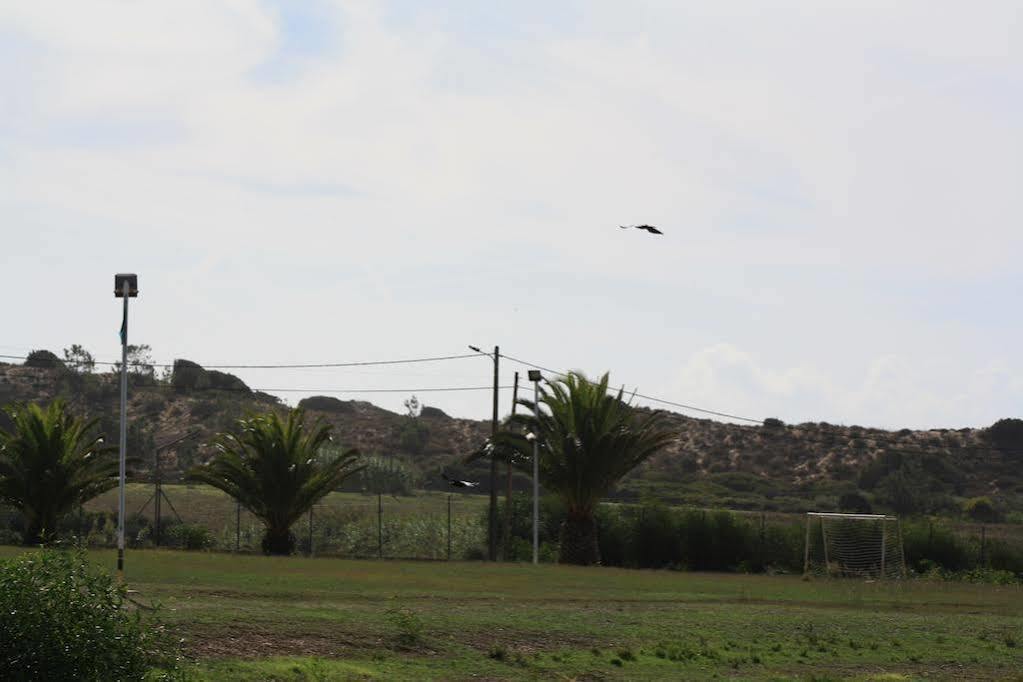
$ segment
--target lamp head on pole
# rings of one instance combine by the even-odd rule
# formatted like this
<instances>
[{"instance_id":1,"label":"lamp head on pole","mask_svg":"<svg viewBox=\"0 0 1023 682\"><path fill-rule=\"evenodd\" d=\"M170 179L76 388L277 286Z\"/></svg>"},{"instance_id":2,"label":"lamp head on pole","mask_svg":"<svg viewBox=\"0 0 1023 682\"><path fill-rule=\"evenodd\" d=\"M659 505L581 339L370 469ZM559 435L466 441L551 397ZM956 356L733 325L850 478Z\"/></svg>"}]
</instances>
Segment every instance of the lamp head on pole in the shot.
<instances>
[{"instance_id":1,"label":"lamp head on pole","mask_svg":"<svg viewBox=\"0 0 1023 682\"><path fill-rule=\"evenodd\" d=\"M137 275L133 273L121 273L115 275L115 285L114 289L115 297L120 298L124 297L125 293L125 285L127 285L127 293L128 297L137 297L138 293L138 286Z\"/></svg>"},{"instance_id":2,"label":"lamp head on pole","mask_svg":"<svg viewBox=\"0 0 1023 682\"><path fill-rule=\"evenodd\" d=\"M537 382L542 379L541 371L539 370L532 369L528 371L528 378L530 381Z\"/></svg>"}]
</instances>

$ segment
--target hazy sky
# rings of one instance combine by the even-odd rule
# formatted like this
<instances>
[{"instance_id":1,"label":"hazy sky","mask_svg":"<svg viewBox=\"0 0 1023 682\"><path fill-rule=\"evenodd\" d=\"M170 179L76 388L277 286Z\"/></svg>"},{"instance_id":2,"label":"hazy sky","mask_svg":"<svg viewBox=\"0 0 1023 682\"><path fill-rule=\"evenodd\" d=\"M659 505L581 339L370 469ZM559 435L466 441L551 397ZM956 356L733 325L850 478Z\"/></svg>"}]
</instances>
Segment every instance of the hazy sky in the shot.
<instances>
[{"instance_id":1,"label":"hazy sky","mask_svg":"<svg viewBox=\"0 0 1023 682\"><path fill-rule=\"evenodd\" d=\"M472 343L549 366L612 373L612 380L652 395L750 416L896 427L977 426L1022 413L1023 23L1019 2L480 2L90 1L0 0L0 221L4 295L0 354L82 343L103 361L117 358L120 311L111 289L115 271L136 271L142 293L132 307L132 342L151 344L158 362L184 356L204 364L371 360L461 353ZM487 385L492 367L483 357L437 364L327 371L239 371L250 386L319 389L404 388ZM418 395L454 415L484 417L490 412L487 392ZM407 395L338 394L398 409ZM616 228L637 221L662 226L663 238Z\"/></svg>"}]
</instances>

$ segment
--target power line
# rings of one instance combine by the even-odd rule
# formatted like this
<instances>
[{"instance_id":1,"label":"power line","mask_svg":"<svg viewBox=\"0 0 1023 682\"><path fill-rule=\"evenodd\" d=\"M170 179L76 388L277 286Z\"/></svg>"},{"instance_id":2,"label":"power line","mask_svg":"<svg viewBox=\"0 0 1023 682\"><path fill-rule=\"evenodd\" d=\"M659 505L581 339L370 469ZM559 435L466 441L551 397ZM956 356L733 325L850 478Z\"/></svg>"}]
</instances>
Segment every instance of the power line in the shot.
<instances>
[{"instance_id":1,"label":"power line","mask_svg":"<svg viewBox=\"0 0 1023 682\"><path fill-rule=\"evenodd\" d=\"M493 386L443 386L439 387L355 389L345 388L299 388L227 387L192 389L189 393L228 392L298 393L325 394L368 394L491 391ZM293 369L298 368L324 368L406 364L442 361L478 357L478 353L390 360L335 363L240 365L210 365L203 368ZM971 452L987 451L1004 453L1011 452L1023 452L1023 450L974 445L911 445L892 440L893 435L862 432L855 437L873 440L886 450L908 454L933 454L937 451L957 450ZM646 400L682 409L720 417L742 421L757 425L764 425L764 420L752 418L665 399L633 391L630 395ZM849 447L806 435L797 437L787 432L781 435L792 439L794 443L822 445L826 447ZM569 373L560 371L502 353L502 357L524 366L544 371L557 376L567 377ZM136 390L178 390L175 386L164 384L136 385ZM173 368L173 365L153 363L129 363L129 366ZM64 366L69 363L56 359L37 359L38 362L47 362L52 366ZM0 354L0 358L23 360L27 357ZM121 363L98 361L94 364L116 366ZM20 370L29 369L46 371L45 367L19 367ZM581 379L592 385L592 381ZM509 385L500 389L511 389ZM619 389L608 389L614 393Z\"/></svg>"},{"instance_id":2,"label":"power line","mask_svg":"<svg viewBox=\"0 0 1023 682\"><path fill-rule=\"evenodd\" d=\"M630 395L647 400L688 410L721 417L754 423L762 425L764 420L732 414L668 400L631 391ZM567 377L568 373L555 370L511 356L502 353L502 357L522 365L561 376ZM588 383L595 385L594 382L582 379Z\"/></svg>"},{"instance_id":3,"label":"power line","mask_svg":"<svg viewBox=\"0 0 1023 682\"><path fill-rule=\"evenodd\" d=\"M385 360L324 363L247 364L205 364L197 363L204 369L317 369L391 365L436 362L478 357L476 353L454 355ZM129 367L173 368L175 363L128 362ZM38 358L33 361L48 363L52 366L63 366L76 363L69 361ZM107 366L120 366L120 362L95 360L92 364ZM22 356L0 354L0 358L25 361L28 357Z\"/></svg>"},{"instance_id":4,"label":"power line","mask_svg":"<svg viewBox=\"0 0 1023 682\"><path fill-rule=\"evenodd\" d=\"M903 454L936 454L942 451L956 450L970 452L998 452L1003 454L1013 452L1023 452L1023 449L1002 448L980 445L934 445L928 444L918 445L906 444L892 440L892 435L862 432L852 437L875 441L879 447L889 452L897 452ZM750 422L757 425L764 426L764 420L751 418L695 406L634 392L629 395L655 402L707 414ZM796 436L787 432L777 434L790 439L794 444L818 444L830 448L852 448L847 444L838 444L807 435ZM504 358L525 366L551 373L558 376L567 377L568 373L559 371L504 354ZM609 392L617 392L618 389L608 388ZM590 384L595 385L592 381L580 378Z\"/></svg>"}]
</instances>

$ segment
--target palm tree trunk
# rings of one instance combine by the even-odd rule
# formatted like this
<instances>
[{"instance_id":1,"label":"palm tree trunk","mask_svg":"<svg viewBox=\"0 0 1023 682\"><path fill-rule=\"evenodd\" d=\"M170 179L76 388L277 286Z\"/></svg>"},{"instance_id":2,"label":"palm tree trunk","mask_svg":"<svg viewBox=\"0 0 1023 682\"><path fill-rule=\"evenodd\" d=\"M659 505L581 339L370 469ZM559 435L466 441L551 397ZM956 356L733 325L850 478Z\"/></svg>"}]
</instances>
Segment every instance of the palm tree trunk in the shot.
<instances>
[{"instance_id":1,"label":"palm tree trunk","mask_svg":"<svg viewBox=\"0 0 1023 682\"><path fill-rule=\"evenodd\" d=\"M43 515L34 515L30 516L26 515L26 526L21 543L26 546L38 546L44 542L44 534L48 540L52 540L56 533L56 520L54 515L44 513Z\"/></svg>"},{"instance_id":2,"label":"palm tree trunk","mask_svg":"<svg viewBox=\"0 0 1023 682\"><path fill-rule=\"evenodd\" d=\"M596 523L592 515L581 517L574 517L570 516L561 524L560 535L559 563L581 565L596 565L600 563L600 558Z\"/></svg>"}]
</instances>

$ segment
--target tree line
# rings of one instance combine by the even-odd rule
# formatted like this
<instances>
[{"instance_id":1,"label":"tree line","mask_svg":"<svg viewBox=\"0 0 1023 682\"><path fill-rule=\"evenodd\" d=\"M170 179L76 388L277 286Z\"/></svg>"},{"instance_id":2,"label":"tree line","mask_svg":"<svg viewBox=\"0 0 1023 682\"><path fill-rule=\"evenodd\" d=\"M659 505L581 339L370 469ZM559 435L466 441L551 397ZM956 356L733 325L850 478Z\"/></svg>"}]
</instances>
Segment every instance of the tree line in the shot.
<instances>
[{"instance_id":1,"label":"tree line","mask_svg":"<svg viewBox=\"0 0 1023 682\"><path fill-rule=\"evenodd\" d=\"M559 527L559 560L564 563L593 564L601 560L595 515L598 505L620 479L670 441L672 435L659 428L660 414L638 413L621 395L608 393L608 374L593 382L577 372L563 378L545 382L538 401L519 400L528 413L516 415L477 452L504 459L520 469L530 470L534 439L538 442L540 482L544 489L561 499L566 513ZM309 420L301 408L284 412L270 411L238 420L233 429L216 434L212 459L189 470L187 480L204 483L224 491L260 520L264 527L262 547L266 554L291 554L296 543L292 527L318 501L364 469L368 460L357 451L332 447L332 426L321 419ZM61 398L45 405L15 404L5 407L11 426L0 430L0 502L19 510L27 522L22 542L37 545L55 532L59 519L94 497L117 485L118 465L116 449L98 431L99 419L87 420L75 414Z\"/></svg>"}]
</instances>

